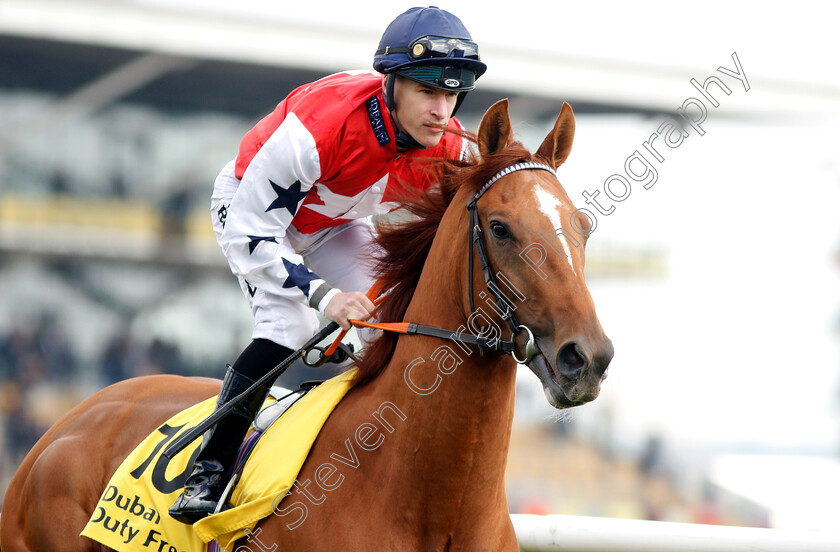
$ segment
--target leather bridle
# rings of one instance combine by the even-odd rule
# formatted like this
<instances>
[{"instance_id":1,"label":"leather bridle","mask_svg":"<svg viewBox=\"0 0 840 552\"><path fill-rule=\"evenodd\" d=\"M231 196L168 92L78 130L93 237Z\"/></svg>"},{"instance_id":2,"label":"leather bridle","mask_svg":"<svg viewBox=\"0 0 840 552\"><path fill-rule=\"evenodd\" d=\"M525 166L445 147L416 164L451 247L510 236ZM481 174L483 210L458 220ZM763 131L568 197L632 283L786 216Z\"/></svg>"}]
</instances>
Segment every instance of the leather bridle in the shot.
<instances>
[{"instance_id":1,"label":"leather bridle","mask_svg":"<svg viewBox=\"0 0 840 552\"><path fill-rule=\"evenodd\" d=\"M532 331L526 326L519 323L510 305L500 291L496 278L493 273L485 247L477 211L477 202L490 187L500 179L514 172L525 170L545 170L555 175L554 169L546 164L535 162L521 162L504 168L487 181L473 196L467 203L467 209L469 213L469 227L471 235L468 259L468 283L471 318L476 312L474 297L473 280L474 252L477 254L488 290L495 300L499 312L510 328L512 333L510 341L498 340L498 347L487 347L509 353L518 364L528 364L540 351L537 345ZM524 330L527 334L527 340L524 346L524 357L521 359L516 356L516 345L513 338ZM485 333L479 328L479 335Z\"/></svg>"}]
</instances>

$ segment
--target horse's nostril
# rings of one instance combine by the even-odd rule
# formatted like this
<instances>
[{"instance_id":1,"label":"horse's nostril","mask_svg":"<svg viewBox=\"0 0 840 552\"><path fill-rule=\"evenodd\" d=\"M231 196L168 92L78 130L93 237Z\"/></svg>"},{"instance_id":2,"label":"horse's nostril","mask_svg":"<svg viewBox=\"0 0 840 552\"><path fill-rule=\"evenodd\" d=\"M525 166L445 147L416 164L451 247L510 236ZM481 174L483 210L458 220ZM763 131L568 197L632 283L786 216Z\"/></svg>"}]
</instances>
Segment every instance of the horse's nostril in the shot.
<instances>
[{"instance_id":1,"label":"horse's nostril","mask_svg":"<svg viewBox=\"0 0 840 552\"><path fill-rule=\"evenodd\" d=\"M581 348L575 342L570 342L563 346L558 353L557 358L558 366L565 375L573 377L578 376L586 364L586 359Z\"/></svg>"}]
</instances>

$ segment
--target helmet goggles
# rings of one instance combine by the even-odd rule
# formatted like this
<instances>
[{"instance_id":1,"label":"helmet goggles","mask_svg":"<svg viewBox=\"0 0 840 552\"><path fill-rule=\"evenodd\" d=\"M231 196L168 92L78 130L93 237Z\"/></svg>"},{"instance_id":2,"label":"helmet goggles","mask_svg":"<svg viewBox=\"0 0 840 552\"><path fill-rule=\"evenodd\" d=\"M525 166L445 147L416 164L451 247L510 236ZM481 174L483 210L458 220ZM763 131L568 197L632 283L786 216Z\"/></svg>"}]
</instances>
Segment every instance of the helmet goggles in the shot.
<instances>
[{"instance_id":1,"label":"helmet goggles","mask_svg":"<svg viewBox=\"0 0 840 552\"><path fill-rule=\"evenodd\" d=\"M408 58L413 61L437 57L447 57L451 56L479 60L478 45L473 41L461 38L438 36L425 36L417 39L410 44L406 53Z\"/></svg>"},{"instance_id":2,"label":"helmet goggles","mask_svg":"<svg viewBox=\"0 0 840 552\"><path fill-rule=\"evenodd\" d=\"M410 61L416 61L433 58L440 58L449 57L479 60L478 45L473 41L462 38L439 36L424 36L416 39L407 47L395 47L387 46L383 49L377 51L375 55L405 54Z\"/></svg>"}]
</instances>

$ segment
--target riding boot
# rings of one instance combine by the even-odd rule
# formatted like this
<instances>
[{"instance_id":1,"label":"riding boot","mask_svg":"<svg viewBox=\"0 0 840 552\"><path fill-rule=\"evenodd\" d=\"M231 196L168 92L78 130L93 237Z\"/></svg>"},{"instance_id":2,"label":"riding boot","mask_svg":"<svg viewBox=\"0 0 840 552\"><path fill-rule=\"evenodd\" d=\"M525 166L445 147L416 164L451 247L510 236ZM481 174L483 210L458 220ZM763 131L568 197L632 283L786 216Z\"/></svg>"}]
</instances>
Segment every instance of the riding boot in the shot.
<instances>
[{"instance_id":1,"label":"riding boot","mask_svg":"<svg viewBox=\"0 0 840 552\"><path fill-rule=\"evenodd\" d=\"M255 390L253 394L238 405L225 417L204 434L200 451L193 466L193 470L185 483L184 490L169 511L170 516L183 523L192 524L214 512L229 479L227 475L240 445L258 410L265 399L271 383L267 383ZM256 381L229 367L217 399L216 409L249 388Z\"/></svg>"}]
</instances>

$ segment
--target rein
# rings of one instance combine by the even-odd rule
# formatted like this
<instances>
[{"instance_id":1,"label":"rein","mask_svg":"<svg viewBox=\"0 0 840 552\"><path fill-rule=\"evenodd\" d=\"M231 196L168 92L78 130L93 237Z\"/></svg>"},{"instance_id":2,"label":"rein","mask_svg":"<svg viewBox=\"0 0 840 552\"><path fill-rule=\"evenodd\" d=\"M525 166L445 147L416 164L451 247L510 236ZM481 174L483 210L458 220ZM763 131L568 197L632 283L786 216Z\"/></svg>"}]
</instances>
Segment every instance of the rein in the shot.
<instances>
[{"instance_id":1,"label":"rein","mask_svg":"<svg viewBox=\"0 0 840 552\"><path fill-rule=\"evenodd\" d=\"M528 364L540 351L537 345L532 331L526 326L520 325L509 304L501 293L495 276L492 271L484 243L477 212L477 202L494 183L511 173L523 170L545 170L555 176L555 170L546 164L535 162L523 162L509 166L495 174L475 193L466 206L470 216L469 231L471 236L468 257L468 283L471 317L476 313L473 284L474 250L478 257L487 287L495 301L502 318L506 321L512 332L510 340L494 339L480 336L486 332L479 328L478 336L409 322L391 323L373 323L356 320L350 321L353 326L377 329L408 335L424 335L478 346L484 349L510 354L518 364ZM521 359L516 356L516 344L513 338L524 330L527 334L527 340L524 346L524 357ZM333 343L321 355L322 359L327 359L336 351L348 330L342 330ZM381 282L377 282L367 293L368 298L377 303L382 286Z\"/></svg>"}]
</instances>

